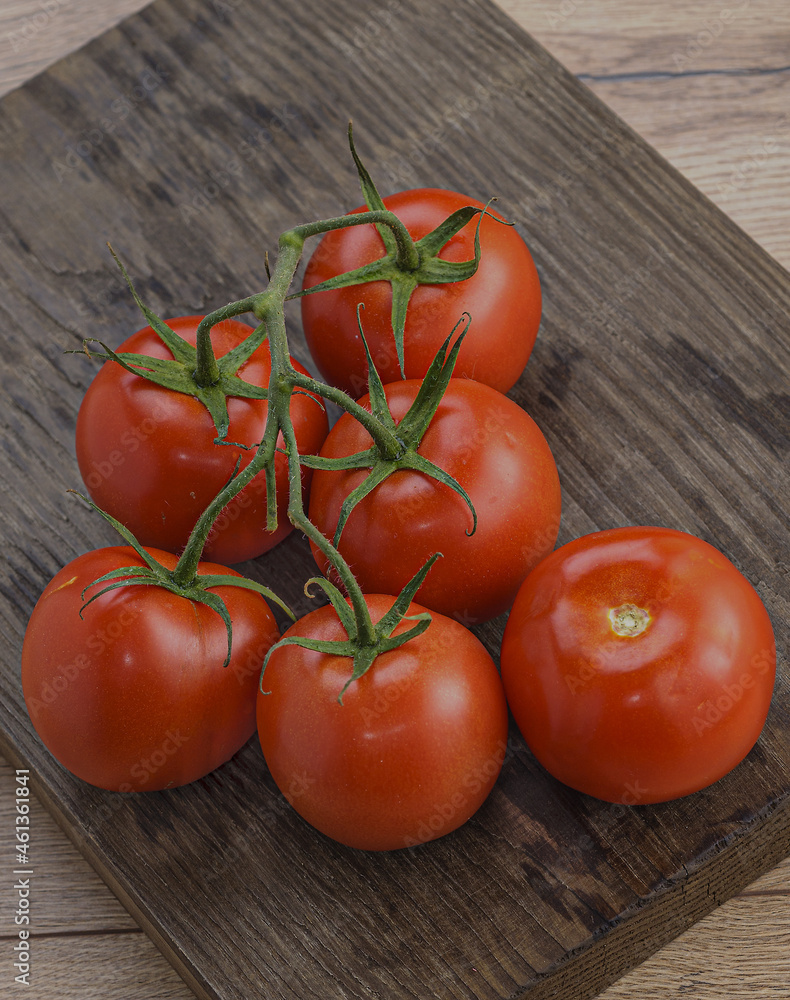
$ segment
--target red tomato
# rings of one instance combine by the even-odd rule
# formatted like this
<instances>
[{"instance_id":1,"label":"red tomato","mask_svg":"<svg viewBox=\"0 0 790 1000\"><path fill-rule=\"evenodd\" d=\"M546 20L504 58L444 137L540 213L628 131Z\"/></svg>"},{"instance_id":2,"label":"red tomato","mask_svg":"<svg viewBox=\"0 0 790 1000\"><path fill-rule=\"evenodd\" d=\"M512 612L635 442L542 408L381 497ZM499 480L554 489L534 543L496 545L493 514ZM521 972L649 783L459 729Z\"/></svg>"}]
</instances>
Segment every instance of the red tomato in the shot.
<instances>
[{"instance_id":1,"label":"red tomato","mask_svg":"<svg viewBox=\"0 0 790 1000\"><path fill-rule=\"evenodd\" d=\"M340 705L337 700L352 671L352 659L290 645L274 650L263 676L264 693L258 695L257 721L260 744L274 781L299 814L322 833L350 847L368 850L393 850L429 841L455 830L477 811L494 785L506 754L508 715L499 675L490 655L472 633L453 620L434 614L429 629L396 649L380 655L367 672L348 686ZM323 640L347 639L334 609L327 605L305 616L285 633ZM375 595L365 598L374 624L392 606L393 598ZM406 620L397 627L395 635L414 625ZM425 609L412 603L407 614L417 614Z\"/></svg>"},{"instance_id":2,"label":"red tomato","mask_svg":"<svg viewBox=\"0 0 790 1000\"><path fill-rule=\"evenodd\" d=\"M256 693L263 657L279 636L275 621L262 595L239 587L225 586L211 589L225 600L233 626L232 659L226 668L227 632L219 613L154 585L125 586L98 597L81 612L83 589L112 569L145 564L132 548L118 546L89 551L66 565L45 588L31 615L22 649L22 687L30 718L44 744L58 761L84 781L114 791L145 791L177 786L196 780L226 762L254 734ZM199 563L199 574L240 575L214 563ZM175 556L150 548L151 555L169 569L175 568Z\"/></svg>"},{"instance_id":3,"label":"red tomato","mask_svg":"<svg viewBox=\"0 0 790 1000\"><path fill-rule=\"evenodd\" d=\"M775 679L776 651L770 618L754 588L723 554L702 540L679 531L653 527L627 527L586 535L558 549L535 569L521 587L506 627L501 654L502 676L510 707L529 748L552 775L574 788L604 800L632 805L670 800L707 787L735 767L754 745L766 720Z\"/></svg>"},{"instance_id":4,"label":"red tomato","mask_svg":"<svg viewBox=\"0 0 790 1000\"><path fill-rule=\"evenodd\" d=\"M226 440L254 447L249 450L214 443L217 433L207 408L194 397L167 389L128 372L110 360L103 365L88 388L79 411L76 430L76 453L82 477L93 501L128 527L141 543L177 552L183 548L198 518L230 478L238 458L242 468L252 459L255 445L262 439L268 406L266 401L235 397L228 398L230 428ZM203 556L228 565L259 556L283 539L292 529L285 512L288 494L286 456L278 454L276 464L279 525L273 534L266 531L266 490L263 472L223 510L210 535ZM325 412L315 399L300 393L292 397L291 412L300 454L318 451L329 429ZM173 357L150 326L129 337L118 350L160 358ZM225 354L251 333L250 326L231 320L216 325L211 336L217 357ZM270 349L266 341L238 371L238 376L251 383L266 387L270 373ZM168 325L193 346L200 315L169 320Z\"/></svg>"},{"instance_id":5,"label":"red tomato","mask_svg":"<svg viewBox=\"0 0 790 1000\"><path fill-rule=\"evenodd\" d=\"M481 260L475 275L460 282L418 286L409 301L405 330L405 378L423 378L438 350L465 310L472 315L471 327L462 346L455 371L457 377L465 376L505 392L518 380L534 346L541 318L541 291L536 267L526 244L514 228L484 216L480 229ZM303 325L311 354L324 379L357 397L367 389L367 360L358 330L357 305L363 303L362 325L375 363L384 383L401 378L391 321L392 288L387 281L374 282L307 295L301 298ZM308 264L303 285L304 289L383 257L385 247L375 226L367 225L331 231L323 237ZM401 192L383 199L385 206L397 215L416 241L426 235L463 206L483 207L481 202L448 190L419 189ZM473 259L476 217L448 242L438 256L453 262Z\"/></svg>"},{"instance_id":6,"label":"red tomato","mask_svg":"<svg viewBox=\"0 0 790 1000\"><path fill-rule=\"evenodd\" d=\"M529 570L554 547L559 529L561 509L560 482L552 453L539 428L520 406L494 389L470 380L452 378L417 451L453 477L470 495L479 522L471 537L472 515L464 499L447 486L418 471L398 470L355 506L342 532L339 549L365 592L398 593L436 551L444 555L431 569L417 597L421 604L469 624L487 620L507 610ZM314 470L308 517L330 540L334 535L342 502L365 477L367 470L330 471ZM347 456L371 446L371 438L356 420L344 414L331 431L320 453L325 457ZM384 389L396 424L402 419L420 389L420 382L413 380L388 384ZM330 571L325 556L313 546L313 552L321 572Z\"/></svg>"}]
</instances>

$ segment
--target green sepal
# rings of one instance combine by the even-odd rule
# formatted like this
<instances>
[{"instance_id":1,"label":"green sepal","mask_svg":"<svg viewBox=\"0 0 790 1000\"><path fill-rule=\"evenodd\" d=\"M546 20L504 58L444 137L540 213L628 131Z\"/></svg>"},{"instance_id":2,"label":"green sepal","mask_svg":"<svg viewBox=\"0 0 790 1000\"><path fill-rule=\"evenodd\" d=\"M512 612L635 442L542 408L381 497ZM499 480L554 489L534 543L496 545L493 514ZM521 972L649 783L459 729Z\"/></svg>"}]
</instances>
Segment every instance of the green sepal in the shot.
<instances>
[{"instance_id":1,"label":"green sepal","mask_svg":"<svg viewBox=\"0 0 790 1000\"><path fill-rule=\"evenodd\" d=\"M223 441L229 432L229 415L227 405L227 398L222 388L218 384L197 390L195 385L195 391L190 394L200 400L209 412L217 432L217 441Z\"/></svg>"},{"instance_id":2,"label":"green sepal","mask_svg":"<svg viewBox=\"0 0 790 1000\"><path fill-rule=\"evenodd\" d=\"M260 399L268 399L268 387L255 385L234 374L226 374L222 373L218 386L224 395L243 398ZM199 392L197 397L200 398Z\"/></svg>"},{"instance_id":3,"label":"green sepal","mask_svg":"<svg viewBox=\"0 0 790 1000\"><path fill-rule=\"evenodd\" d=\"M195 349L178 335L141 300L125 267L108 243L108 248L120 270L129 288L135 302L152 328L171 352L176 360L188 364L190 351L194 356Z\"/></svg>"},{"instance_id":4,"label":"green sepal","mask_svg":"<svg viewBox=\"0 0 790 1000\"><path fill-rule=\"evenodd\" d=\"M437 410L451 378L464 339L470 327L471 317L466 312L466 324L450 349L450 344L464 317L458 321L433 359L422 381L416 397L398 426L399 436L416 449Z\"/></svg>"},{"instance_id":5,"label":"green sepal","mask_svg":"<svg viewBox=\"0 0 790 1000\"><path fill-rule=\"evenodd\" d=\"M353 139L353 126L349 121L348 132L348 138L350 150L356 167L364 200L368 209L372 211L385 211L386 207L367 169L358 155ZM395 238L391 230L387 226L377 225L377 229L381 237L388 255L397 253Z\"/></svg>"},{"instance_id":6,"label":"green sepal","mask_svg":"<svg viewBox=\"0 0 790 1000\"><path fill-rule=\"evenodd\" d=\"M402 378L405 378L405 326L409 301L414 291L421 282L415 273L400 275L398 280L393 280L391 284L392 293L391 324L394 336L399 369Z\"/></svg>"},{"instance_id":7,"label":"green sepal","mask_svg":"<svg viewBox=\"0 0 790 1000\"><path fill-rule=\"evenodd\" d=\"M260 693L267 695L272 692L263 689L263 677L270 659L274 652L284 646L295 645L318 652L344 657L354 658L357 647L352 641L334 640L316 640L298 636L286 636L271 646L265 655L260 675L259 686Z\"/></svg>"},{"instance_id":8,"label":"green sepal","mask_svg":"<svg viewBox=\"0 0 790 1000\"><path fill-rule=\"evenodd\" d=\"M223 664L223 669L229 665L232 654L232 622L226 605L220 596L196 587L190 589L188 599L208 607L220 616L226 628L227 642L227 652Z\"/></svg>"},{"instance_id":9,"label":"green sepal","mask_svg":"<svg viewBox=\"0 0 790 1000\"><path fill-rule=\"evenodd\" d=\"M252 591L258 593L266 599L276 604L293 621L297 620L295 614L285 601L269 588L262 584L248 578L231 575L201 574L199 578L201 585L206 588L222 586L233 586Z\"/></svg>"},{"instance_id":10,"label":"green sepal","mask_svg":"<svg viewBox=\"0 0 790 1000\"><path fill-rule=\"evenodd\" d=\"M333 544L337 549L343 528L356 505L368 495L379 485L385 481L392 473L403 467L403 463L379 461L372 467L368 476L353 490L346 497L341 507L333 540Z\"/></svg>"},{"instance_id":11,"label":"green sepal","mask_svg":"<svg viewBox=\"0 0 790 1000\"><path fill-rule=\"evenodd\" d=\"M404 617L408 608L433 565L443 555L440 553L434 553L404 587L385 616L381 619L376 627L382 634L389 638L400 620Z\"/></svg>"},{"instance_id":12,"label":"green sepal","mask_svg":"<svg viewBox=\"0 0 790 1000\"><path fill-rule=\"evenodd\" d=\"M158 569L167 572L143 547L129 529L110 514L99 507L89 498L75 490L66 491L72 493L84 502L93 510L98 513L104 518L138 555L146 564L153 573Z\"/></svg>"},{"instance_id":13,"label":"green sepal","mask_svg":"<svg viewBox=\"0 0 790 1000\"><path fill-rule=\"evenodd\" d=\"M377 223L377 229L384 244L385 252L382 257L351 271L341 274L293 294L288 298L296 298L317 292L341 289L375 281L389 281L392 292L391 322L401 377L405 378L405 350L404 341L406 317L411 296L419 285L452 283L466 280L476 273L481 259L480 230L483 216L490 215L487 204L484 208L466 206L454 212L432 231L413 243L414 266L399 265L399 248L393 232L386 226ZM478 217L474 240L474 256L466 261L446 261L439 256L441 249L476 216ZM354 145L351 125L349 125L349 143L368 210L387 210ZM497 218L503 225L512 225Z\"/></svg>"},{"instance_id":14,"label":"green sepal","mask_svg":"<svg viewBox=\"0 0 790 1000\"><path fill-rule=\"evenodd\" d=\"M137 375L163 387L187 394L196 395L196 387L188 372L189 365L173 359L162 359L131 352L115 352L101 341L95 338L86 338L83 342L83 352L93 359L97 358L107 361L113 361L132 374ZM92 351L88 348L88 343L99 343L103 349L104 353ZM194 365L194 348L191 364Z\"/></svg>"},{"instance_id":15,"label":"green sepal","mask_svg":"<svg viewBox=\"0 0 790 1000\"><path fill-rule=\"evenodd\" d=\"M83 342L83 352L90 357L114 362L131 373L160 386L198 399L209 411L217 431L217 443L232 443L225 440L229 429L229 417L227 407L227 396L256 399L268 399L268 387L257 386L244 380L232 372L221 371L219 383L203 388L196 384L191 374L196 362L196 351L188 344L184 343L191 353L185 362L148 356L131 352L116 352L96 338L86 338ZM104 353L89 350L88 343L100 343ZM220 358L223 363L227 355Z\"/></svg>"},{"instance_id":16,"label":"green sepal","mask_svg":"<svg viewBox=\"0 0 790 1000\"><path fill-rule=\"evenodd\" d=\"M209 592L209 587L234 586L253 591L274 602L294 621L295 616L286 603L267 587L247 578L228 574L214 574L196 575L186 586L176 582L173 571L169 570L150 555L128 528L85 496L74 490L69 490L105 519L135 551L146 565L117 568L99 577L83 589L81 597L84 601L80 609L80 617L87 606L108 592L128 586L157 586L187 600L205 605L220 615L225 625L228 643L223 669L228 666L232 653L232 622L224 600L219 595ZM85 601L85 595L90 588L107 583L105 587Z\"/></svg>"},{"instance_id":17,"label":"green sepal","mask_svg":"<svg viewBox=\"0 0 790 1000\"><path fill-rule=\"evenodd\" d=\"M395 600L387 613L374 625L375 645L358 646L353 658L353 669L351 675L344 685L338 697L338 701L342 706L342 698L351 683L363 676L372 665L378 655L398 648L427 630L432 620L430 612L426 611L407 617L405 613L430 569L441 554L435 553L409 581ZM399 623L405 619L412 620L417 624L396 636L392 634Z\"/></svg>"},{"instance_id":18,"label":"green sepal","mask_svg":"<svg viewBox=\"0 0 790 1000\"><path fill-rule=\"evenodd\" d=\"M356 622L351 608L337 587L324 577L312 577L304 584L304 593L309 597L313 596L310 589L312 585L317 585L325 592L348 636L348 640L319 640L298 636L284 637L270 647L263 661L259 683L260 693L269 694L262 688L263 676L271 656L278 647L289 645L298 645L304 648L339 656L347 656L354 659L358 647Z\"/></svg>"},{"instance_id":19,"label":"green sepal","mask_svg":"<svg viewBox=\"0 0 790 1000\"><path fill-rule=\"evenodd\" d=\"M287 296L288 300L300 298L317 292L340 289L378 281L395 281L400 277L401 273L390 256L384 256L369 263L347 272L342 273L310 287L291 293Z\"/></svg>"},{"instance_id":20,"label":"green sepal","mask_svg":"<svg viewBox=\"0 0 790 1000\"><path fill-rule=\"evenodd\" d=\"M261 322L248 337L217 360L218 367L223 375L234 375L237 371L252 355L268 337L268 331L265 322Z\"/></svg>"},{"instance_id":21,"label":"green sepal","mask_svg":"<svg viewBox=\"0 0 790 1000\"><path fill-rule=\"evenodd\" d=\"M227 396L255 399L268 399L268 388L254 385L237 376L238 370L252 355L268 336L266 324L262 322L242 342L218 359L210 357L211 385L199 384L196 375L200 358L197 348L178 335L142 301L124 265L108 243L109 249L121 272L137 305L150 326L173 355L173 359L159 359L130 352L115 352L99 341L105 353L91 352L87 346L93 339L83 341L83 350L90 357L116 362L131 373L169 390L191 396L201 402L209 412L217 432L216 443L225 443L229 428ZM228 305L203 318L198 327L198 343L218 323L251 310L255 296Z\"/></svg>"},{"instance_id":22,"label":"green sepal","mask_svg":"<svg viewBox=\"0 0 790 1000\"><path fill-rule=\"evenodd\" d=\"M421 252L421 256L434 258L454 236L458 234L476 215L480 216L476 230L474 263L479 263L480 252L479 243L479 229L482 216L486 214L486 210L472 206L466 206L455 211L436 228L417 241L417 246Z\"/></svg>"},{"instance_id":23,"label":"green sepal","mask_svg":"<svg viewBox=\"0 0 790 1000\"><path fill-rule=\"evenodd\" d=\"M477 515L471 498L456 480L442 469L419 454L419 445L433 418L450 381L462 343L469 329L471 317L465 313L452 330L432 361L414 400L401 421L396 425L388 406L385 392L371 355L360 322L360 333L368 361L371 411L379 422L395 433L400 449L394 457L385 457L376 445L348 456L329 458L318 456L300 456L300 462L310 468L327 471L369 470L368 474L348 495L341 506L332 544L337 548L344 528L355 507L391 475L401 469L410 469L421 473L450 488L465 501L472 515L472 528L465 531L468 537L477 529ZM455 336L462 323L465 327Z\"/></svg>"},{"instance_id":24,"label":"green sepal","mask_svg":"<svg viewBox=\"0 0 790 1000\"><path fill-rule=\"evenodd\" d=\"M312 577L304 585L305 596L312 597L311 589L313 585L319 586L325 593L336 612L350 640L355 641L358 637L358 630L352 609L338 587L324 577Z\"/></svg>"},{"instance_id":25,"label":"green sepal","mask_svg":"<svg viewBox=\"0 0 790 1000\"><path fill-rule=\"evenodd\" d=\"M471 530L466 530L466 535L470 536L475 533L477 526L477 515L472 501L468 494L456 480L442 469L416 452L409 452L402 458L400 467L418 471L439 482L456 492L466 503L472 516L473 522Z\"/></svg>"},{"instance_id":26,"label":"green sepal","mask_svg":"<svg viewBox=\"0 0 790 1000\"><path fill-rule=\"evenodd\" d=\"M170 589L164 581L147 569L140 567L124 567L118 570L119 579L107 585L90 598L84 601L79 611L79 616L82 620L84 610L93 602L105 594L114 590L129 586L158 586ZM92 586L101 582L97 580L86 588L82 596Z\"/></svg>"},{"instance_id":27,"label":"green sepal","mask_svg":"<svg viewBox=\"0 0 790 1000\"><path fill-rule=\"evenodd\" d=\"M360 302L357 311L357 317L358 329L366 357L368 381L368 393L372 415L389 430L394 431L396 426L388 405L382 381L374 362L364 331L361 319L361 313L364 307Z\"/></svg>"},{"instance_id":28,"label":"green sepal","mask_svg":"<svg viewBox=\"0 0 790 1000\"><path fill-rule=\"evenodd\" d=\"M477 269L479 261L474 259L466 261L455 262L437 258L427 259L420 273L422 280L418 283L435 285L453 283L467 279L473 276Z\"/></svg>"},{"instance_id":29,"label":"green sepal","mask_svg":"<svg viewBox=\"0 0 790 1000\"><path fill-rule=\"evenodd\" d=\"M339 657L347 657L352 660L352 671L338 696L338 703L343 705L343 697L351 683L364 675L371 667L378 656L404 645L427 630L432 620L430 612L425 611L409 616L406 612L416 593L433 565L442 554L436 552L421 568L405 586L388 611L373 627L373 643L363 643L359 641L356 619L351 607L338 588L324 577L311 578L305 585L305 593L310 597L310 587L315 584L321 587L328 597L348 638L344 640L322 640L301 636L285 636L271 647L264 658L259 683L260 693L269 694L263 688L263 676L271 656L277 648L288 645L296 645L302 648ZM416 622L412 627L396 635L392 635L399 623L405 620Z\"/></svg>"}]
</instances>

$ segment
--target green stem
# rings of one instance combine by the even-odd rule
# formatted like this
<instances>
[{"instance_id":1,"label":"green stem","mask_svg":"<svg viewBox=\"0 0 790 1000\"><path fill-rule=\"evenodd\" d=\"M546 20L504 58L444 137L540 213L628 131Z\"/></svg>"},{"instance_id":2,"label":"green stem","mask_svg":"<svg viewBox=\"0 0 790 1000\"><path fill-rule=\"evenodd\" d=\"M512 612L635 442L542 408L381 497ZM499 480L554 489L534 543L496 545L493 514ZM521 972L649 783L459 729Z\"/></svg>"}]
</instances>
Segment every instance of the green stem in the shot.
<instances>
[{"instance_id":1,"label":"green stem","mask_svg":"<svg viewBox=\"0 0 790 1000\"><path fill-rule=\"evenodd\" d=\"M361 645L374 646L376 642L376 634L364 596L348 564L337 549L305 515L302 494L301 469L298 453L293 439L293 446L287 447L289 466L289 495L288 516L294 526L301 531L322 551L336 571L350 599L357 628L357 639ZM293 425L288 428L283 428L283 435L286 440L293 437Z\"/></svg>"},{"instance_id":2,"label":"green stem","mask_svg":"<svg viewBox=\"0 0 790 1000\"><path fill-rule=\"evenodd\" d=\"M417 271L421 263L421 258L419 250L405 226L393 229L397 248L396 265L399 269L405 272Z\"/></svg>"},{"instance_id":3,"label":"green stem","mask_svg":"<svg viewBox=\"0 0 790 1000\"><path fill-rule=\"evenodd\" d=\"M349 596L357 628L357 638L364 645L375 645L376 636L364 596L349 566L337 550L309 520L304 513L301 468L294 429L290 414L290 395L293 387L302 384L303 380L293 368L290 361L284 310L285 295L295 272L307 235L318 235L314 228L328 223L305 226L284 235L281 240L277 264L269 289L279 293L260 302L256 309L256 315L269 326L269 341L272 359L272 378L269 389L269 413L273 409L278 415L277 424L283 439L288 460L289 480L288 516L292 524L322 550L336 570ZM347 397L347 401L371 418L370 414ZM315 388L322 392L326 387L316 384ZM291 384L287 387L282 383L286 381ZM281 272L281 263L285 261Z\"/></svg>"},{"instance_id":4,"label":"green stem","mask_svg":"<svg viewBox=\"0 0 790 1000\"><path fill-rule=\"evenodd\" d=\"M291 522L322 550L336 570L349 596L356 623L358 639L364 645L375 646L376 636L363 594L350 568L337 550L309 520L304 513L301 479L301 468L294 429L290 414L290 400L294 388L307 388L337 403L361 421L385 452L402 449L396 437L366 410L341 391L304 377L291 365L285 320L284 304L308 238L349 226L381 223L390 227L405 247L412 238L395 214L385 210L362 213L301 225L280 235L277 262L268 286L263 292L218 310L204 319L199 330L206 357L216 362L210 343L210 328L222 319L250 311L266 326L271 355L267 418L263 437L251 461L231 479L201 515L173 572L174 583L187 587L197 577L197 567L211 528L222 510L275 458L278 436L282 435L289 466L289 492L288 515Z\"/></svg>"},{"instance_id":5,"label":"green stem","mask_svg":"<svg viewBox=\"0 0 790 1000\"><path fill-rule=\"evenodd\" d=\"M213 327L223 321L248 312L252 311L256 297L252 296L229 304L209 314L202 319L197 329L196 336L196 351L197 357L196 366L193 377L198 386L204 388L214 385L219 381L220 373L211 341L211 332Z\"/></svg>"},{"instance_id":6,"label":"green stem","mask_svg":"<svg viewBox=\"0 0 790 1000\"><path fill-rule=\"evenodd\" d=\"M295 383L298 387L315 393L338 405L356 419L372 437L382 457L394 461L402 456L404 448L400 439L375 416L342 390L296 372Z\"/></svg>"}]
</instances>

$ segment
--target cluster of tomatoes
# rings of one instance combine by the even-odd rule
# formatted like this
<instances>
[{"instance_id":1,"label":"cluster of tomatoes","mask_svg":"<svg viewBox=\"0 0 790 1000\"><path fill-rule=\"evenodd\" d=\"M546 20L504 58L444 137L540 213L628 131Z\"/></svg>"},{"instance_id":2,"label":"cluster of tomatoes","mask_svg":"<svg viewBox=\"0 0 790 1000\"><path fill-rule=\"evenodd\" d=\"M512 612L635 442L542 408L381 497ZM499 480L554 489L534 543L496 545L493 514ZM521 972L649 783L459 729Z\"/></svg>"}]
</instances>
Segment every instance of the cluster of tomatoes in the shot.
<instances>
[{"instance_id":1,"label":"cluster of tomatoes","mask_svg":"<svg viewBox=\"0 0 790 1000\"><path fill-rule=\"evenodd\" d=\"M702 540L666 528L630 527L594 533L555 550L561 515L560 476L545 437L529 415L506 395L528 362L541 318L540 284L532 256L516 230L483 205L452 192L430 189L403 192L381 202L357 159L368 208L396 214L413 240L411 269L367 271L402 252L384 227L370 224L331 229L318 244L306 270L301 302L307 345L320 376L362 406L382 428L379 437L350 410L329 429L320 383L291 359L315 391L291 391L288 405L295 438L217 513L202 543L202 560L185 579L182 558L206 509L253 459L267 429L268 394L226 395L227 421L218 444L216 413L197 395L172 389L163 366L175 357L154 323L135 334L104 364L87 390L77 419L76 448L80 471L93 501L130 544L90 551L65 566L46 587L30 618L23 649L21 682L31 719L46 747L72 773L102 788L130 792L174 787L197 779L227 761L257 730L266 763L278 787L302 816L326 835L353 847L378 850L411 846L440 837L466 822L489 795L506 755L509 708L532 751L553 775L582 792L631 805L668 799L705 787L734 767L753 746L765 721L773 687L776 653L770 620L755 590L723 555ZM293 528L288 516L294 450L299 452L307 522L321 534L309 538L329 601L280 633L267 594L227 566L264 555ZM233 376L261 389L277 386L278 363L266 338L249 351L253 328L231 317L212 324L211 344L218 360L243 357ZM499 670L469 626L509 611ZM192 355L203 317L180 317L165 324ZM448 336L464 312L472 322L450 352ZM272 489L277 493L277 524L272 524Z\"/></svg>"}]
</instances>

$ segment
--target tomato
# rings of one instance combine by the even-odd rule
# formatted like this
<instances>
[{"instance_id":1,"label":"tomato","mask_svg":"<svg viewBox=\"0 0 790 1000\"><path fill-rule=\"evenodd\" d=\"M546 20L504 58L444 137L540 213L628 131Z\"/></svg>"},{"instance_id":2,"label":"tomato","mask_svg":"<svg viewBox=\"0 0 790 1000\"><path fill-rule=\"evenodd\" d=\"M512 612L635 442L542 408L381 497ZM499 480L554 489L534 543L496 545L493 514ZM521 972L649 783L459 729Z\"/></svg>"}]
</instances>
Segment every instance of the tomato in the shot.
<instances>
[{"instance_id":1,"label":"tomato","mask_svg":"<svg viewBox=\"0 0 790 1000\"><path fill-rule=\"evenodd\" d=\"M115 791L147 791L177 786L196 780L226 762L254 734L256 693L263 657L279 636L273 616L263 596L237 586L221 586L211 590L225 600L233 626L232 658L223 668L228 649L227 630L218 612L153 585L124 586L100 596L81 611L83 589L105 573L122 567L146 565L131 547L116 546L86 552L61 569L44 590L30 617L22 649L22 688L29 715L43 743L61 764L86 782ZM199 563L199 574L240 575L214 563ZM174 555L149 548L154 558L171 570L177 564Z\"/></svg>"},{"instance_id":2,"label":"tomato","mask_svg":"<svg viewBox=\"0 0 790 1000\"><path fill-rule=\"evenodd\" d=\"M239 459L242 468L251 460L255 446L262 438L267 412L267 401L229 396L227 403L230 420L227 440L247 445L250 450L215 443L217 432L207 408L194 397L159 386L108 360L89 385L79 411L76 430L76 452L81 475L94 502L128 527L141 543L178 553L184 546L199 516L230 478ZM283 539L292 529L285 512L288 494L286 456L277 455L276 468L279 523L276 532L266 532L266 485L262 472L226 508L213 527L203 557L229 565L259 556ZM318 451L329 429L325 412L315 397L299 393L292 397L291 412L300 454ZM149 326L129 337L117 351L170 359L171 353ZM252 332L250 326L230 319L214 327L211 340L218 357L226 353ZM265 342L238 371L239 378L260 386L267 386L271 369L269 344ZM193 346L200 315L168 320L168 325ZM309 487L309 469L304 472L304 488Z\"/></svg>"},{"instance_id":3,"label":"tomato","mask_svg":"<svg viewBox=\"0 0 790 1000\"><path fill-rule=\"evenodd\" d=\"M560 482L551 450L537 425L518 404L490 387L466 379L451 379L417 451L455 479L468 493L477 514L477 529L470 535L473 519L465 500L447 486L420 472L401 468L373 490L354 509L341 533L339 549L365 592L397 594L434 552L443 553L417 594L419 603L469 624L487 620L507 610L529 570L554 547L559 529L561 510ZM333 537L343 501L365 477L367 470L328 471L315 469L309 508L309 518L329 539ZM329 458L351 455L370 446L371 438L357 421L344 413L331 431L320 453ZM386 397L396 424L402 419L419 391L420 382L410 380L385 386ZM313 552L321 572L329 572L326 557L313 545ZM369 407L367 396L360 403Z\"/></svg>"},{"instance_id":4,"label":"tomato","mask_svg":"<svg viewBox=\"0 0 790 1000\"><path fill-rule=\"evenodd\" d=\"M453 620L434 613L429 629L393 650L380 654L366 673L349 684L341 704L337 701L352 672L351 658L290 645L275 649L265 670L257 708L258 733L264 757L275 783L300 815L322 833L352 848L381 851L413 846L447 834L467 821L480 807L496 781L506 754L508 714L499 674L488 652L472 633ZM299 635L321 640L346 640L346 634L332 606L326 606L308 614L286 632L283 637ZM373 594L365 598L373 623L379 621L392 605L393 598ZM396 636L414 623L403 620L395 630ZM425 609L411 603L407 614L418 614Z\"/></svg>"},{"instance_id":5,"label":"tomato","mask_svg":"<svg viewBox=\"0 0 790 1000\"><path fill-rule=\"evenodd\" d=\"M472 324L460 353L455 374L483 382L505 393L517 381L533 349L541 319L541 292L538 274L531 254L517 230L486 215L480 226L481 261L473 277L453 283L419 285L409 300L404 339L405 378L423 378L436 352L465 311L471 314ZM357 306L363 302L362 326L383 383L401 378L392 326L392 294L390 282L378 281L305 295L301 300L303 326L312 358L325 380L358 397L367 388L367 362L358 327ZM331 231L323 237L307 265L303 289L383 257L384 243L373 224ZM428 234L456 210L469 205L483 208L482 203L455 192L438 189L418 189L401 192L383 199L384 205L401 219L415 241ZM474 218L441 249L438 258L462 262L475 257L474 241L478 218Z\"/></svg>"},{"instance_id":6,"label":"tomato","mask_svg":"<svg viewBox=\"0 0 790 1000\"><path fill-rule=\"evenodd\" d=\"M707 787L734 768L755 744L766 720L775 679L776 651L770 618L755 589L720 551L700 539L680 531L656 527L625 527L579 537L545 559L524 582L507 622L501 654L502 677L511 710L530 749L552 775L575 789L604 800L632 805L670 800Z\"/></svg>"}]
</instances>

